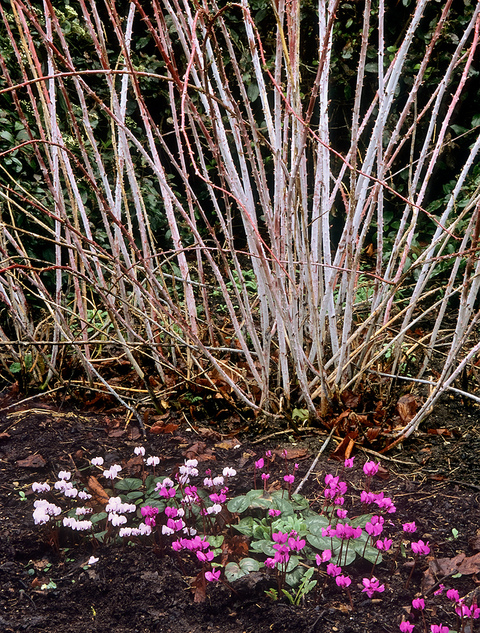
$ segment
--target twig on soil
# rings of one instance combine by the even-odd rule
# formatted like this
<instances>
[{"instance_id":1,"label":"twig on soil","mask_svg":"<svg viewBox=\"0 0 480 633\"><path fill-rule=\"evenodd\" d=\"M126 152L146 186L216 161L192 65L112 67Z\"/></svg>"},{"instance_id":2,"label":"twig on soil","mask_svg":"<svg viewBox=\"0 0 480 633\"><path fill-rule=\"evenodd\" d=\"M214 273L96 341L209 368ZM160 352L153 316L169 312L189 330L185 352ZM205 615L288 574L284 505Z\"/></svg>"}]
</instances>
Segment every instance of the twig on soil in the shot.
<instances>
[{"instance_id":1,"label":"twig on soil","mask_svg":"<svg viewBox=\"0 0 480 633\"><path fill-rule=\"evenodd\" d=\"M389 457L386 456L370 449L367 449L363 447L360 447L362 451L369 454L377 457L380 459L411 466L416 465L414 462L401 460L395 458Z\"/></svg>"},{"instance_id":2,"label":"twig on soil","mask_svg":"<svg viewBox=\"0 0 480 633\"><path fill-rule=\"evenodd\" d=\"M320 457L326 448L329 442L332 437L336 427L334 426L331 431L329 435L324 442L308 471L301 481L298 485L293 494L298 494L300 491L315 467Z\"/></svg>"},{"instance_id":3,"label":"twig on soil","mask_svg":"<svg viewBox=\"0 0 480 633\"><path fill-rule=\"evenodd\" d=\"M283 435L291 433L295 433L294 429L288 429L286 430L280 431L269 434L253 441L252 444L258 444L264 442L264 441L280 435ZM306 428L301 428L301 431L318 431L320 430L316 427L304 427Z\"/></svg>"}]
</instances>

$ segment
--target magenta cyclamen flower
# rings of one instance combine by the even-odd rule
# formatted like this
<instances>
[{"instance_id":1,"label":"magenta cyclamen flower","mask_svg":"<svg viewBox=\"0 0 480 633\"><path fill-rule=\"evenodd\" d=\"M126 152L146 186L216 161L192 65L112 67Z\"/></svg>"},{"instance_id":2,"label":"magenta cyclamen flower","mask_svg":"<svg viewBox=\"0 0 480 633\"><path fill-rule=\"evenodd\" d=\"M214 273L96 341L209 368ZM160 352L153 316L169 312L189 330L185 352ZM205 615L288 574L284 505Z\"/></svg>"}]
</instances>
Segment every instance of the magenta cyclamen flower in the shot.
<instances>
[{"instance_id":1,"label":"magenta cyclamen flower","mask_svg":"<svg viewBox=\"0 0 480 633\"><path fill-rule=\"evenodd\" d=\"M292 551L300 551L305 547L306 543L305 539L302 539L291 537L288 540L288 545Z\"/></svg>"},{"instance_id":2,"label":"magenta cyclamen flower","mask_svg":"<svg viewBox=\"0 0 480 633\"><path fill-rule=\"evenodd\" d=\"M276 509L271 509L268 511L268 515L271 517L277 517L281 515L281 511Z\"/></svg>"},{"instance_id":3,"label":"magenta cyclamen flower","mask_svg":"<svg viewBox=\"0 0 480 633\"><path fill-rule=\"evenodd\" d=\"M363 469L364 474L368 477L372 477L373 476L378 472L379 468L379 463L376 463L372 461L369 461L364 464Z\"/></svg>"},{"instance_id":4,"label":"magenta cyclamen flower","mask_svg":"<svg viewBox=\"0 0 480 633\"><path fill-rule=\"evenodd\" d=\"M412 533L416 531L416 525L414 521L412 522L403 524L403 531L408 533Z\"/></svg>"},{"instance_id":5,"label":"magenta cyclamen flower","mask_svg":"<svg viewBox=\"0 0 480 633\"><path fill-rule=\"evenodd\" d=\"M422 539L417 542L412 542L411 545L412 551L417 555L426 555L430 553L430 549L428 543L424 543Z\"/></svg>"},{"instance_id":6,"label":"magenta cyclamen flower","mask_svg":"<svg viewBox=\"0 0 480 633\"><path fill-rule=\"evenodd\" d=\"M424 599L420 598L419 598L412 600L412 605L414 609L420 610L424 610L425 606L425 604Z\"/></svg>"},{"instance_id":7,"label":"magenta cyclamen flower","mask_svg":"<svg viewBox=\"0 0 480 633\"><path fill-rule=\"evenodd\" d=\"M392 545L392 540L387 538L384 538L382 542L382 540L377 540L376 545L377 549L381 550L388 551Z\"/></svg>"},{"instance_id":8,"label":"magenta cyclamen flower","mask_svg":"<svg viewBox=\"0 0 480 633\"><path fill-rule=\"evenodd\" d=\"M449 629L450 630L448 626L438 625L433 625L432 623L431 628L431 633L449 633Z\"/></svg>"},{"instance_id":9,"label":"magenta cyclamen flower","mask_svg":"<svg viewBox=\"0 0 480 633\"><path fill-rule=\"evenodd\" d=\"M257 461L255 461L255 468L260 469L262 469L264 466L264 460L265 459L261 458Z\"/></svg>"},{"instance_id":10,"label":"magenta cyclamen flower","mask_svg":"<svg viewBox=\"0 0 480 633\"><path fill-rule=\"evenodd\" d=\"M345 459L344 466L346 468L353 468L354 464L354 461L355 457L351 457L353 458Z\"/></svg>"},{"instance_id":11,"label":"magenta cyclamen flower","mask_svg":"<svg viewBox=\"0 0 480 633\"><path fill-rule=\"evenodd\" d=\"M332 563L327 564L327 574L332 576L335 577L341 574L341 567L338 566Z\"/></svg>"},{"instance_id":12,"label":"magenta cyclamen flower","mask_svg":"<svg viewBox=\"0 0 480 633\"><path fill-rule=\"evenodd\" d=\"M284 476L284 481L290 485L294 483L295 478L294 475L289 474Z\"/></svg>"},{"instance_id":13,"label":"magenta cyclamen flower","mask_svg":"<svg viewBox=\"0 0 480 633\"><path fill-rule=\"evenodd\" d=\"M447 598L456 602L459 602L460 598L459 593L456 589L448 589L446 593Z\"/></svg>"},{"instance_id":14,"label":"magenta cyclamen flower","mask_svg":"<svg viewBox=\"0 0 480 633\"><path fill-rule=\"evenodd\" d=\"M280 532L276 532L272 533L272 540L276 543L278 543L282 544L287 542L289 535L288 533L284 533L279 531Z\"/></svg>"},{"instance_id":15,"label":"magenta cyclamen flower","mask_svg":"<svg viewBox=\"0 0 480 633\"><path fill-rule=\"evenodd\" d=\"M400 630L403 633L412 633L413 629L415 628L414 625L406 621L403 621L399 626Z\"/></svg>"},{"instance_id":16,"label":"magenta cyclamen flower","mask_svg":"<svg viewBox=\"0 0 480 633\"><path fill-rule=\"evenodd\" d=\"M337 586L346 588L347 587L351 584L351 579L347 576L342 575L338 575L335 579Z\"/></svg>"},{"instance_id":17,"label":"magenta cyclamen flower","mask_svg":"<svg viewBox=\"0 0 480 633\"><path fill-rule=\"evenodd\" d=\"M370 521L366 523L365 528L367 532L370 536L379 536L383 530L383 525L384 521L383 517L381 517L374 515Z\"/></svg>"},{"instance_id":18,"label":"magenta cyclamen flower","mask_svg":"<svg viewBox=\"0 0 480 633\"><path fill-rule=\"evenodd\" d=\"M385 586L379 584L379 580L373 576L371 579L365 578L362 581L364 588L361 592L366 592L369 598L372 598L375 592L384 592Z\"/></svg>"},{"instance_id":19,"label":"magenta cyclamen flower","mask_svg":"<svg viewBox=\"0 0 480 633\"><path fill-rule=\"evenodd\" d=\"M219 568L217 571L213 571L211 572L209 571L205 572L205 577L207 581L212 582L216 582L218 581L220 577L221 571Z\"/></svg>"},{"instance_id":20,"label":"magenta cyclamen flower","mask_svg":"<svg viewBox=\"0 0 480 633\"><path fill-rule=\"evenodd\" d=\"M149 506L145 506L141 508L141 515L146 518L145 519L145 524L151 526L151 527L155 526L155 518L159 511L160 510L156 507Z\"/></svg>"},{"instance_id":21,"label":"magenta cyclamen flower","mask_svg":"<svg viewBox=\"0 0 480 633\"><path fill-rule=\"evenodd\" d=\"M328 549L323 551L321 555L319 554L316 555L316 563L319 567L322 563L327 562L331 559L332 555L332 553L330 549Z\"/></svg>"}]
</instances>

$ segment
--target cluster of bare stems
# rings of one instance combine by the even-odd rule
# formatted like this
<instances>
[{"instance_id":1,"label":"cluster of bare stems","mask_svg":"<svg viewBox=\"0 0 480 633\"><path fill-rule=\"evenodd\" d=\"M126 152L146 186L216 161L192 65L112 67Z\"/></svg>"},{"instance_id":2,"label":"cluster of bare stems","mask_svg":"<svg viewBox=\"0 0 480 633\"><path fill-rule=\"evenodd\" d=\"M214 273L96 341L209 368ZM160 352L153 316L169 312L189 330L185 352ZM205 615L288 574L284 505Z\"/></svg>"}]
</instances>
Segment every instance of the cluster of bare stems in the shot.
<instances>
[{"instance_id":1,"label":"cluster of bare stems","mask_svg":"<svg viewBox=\"0 0 480 633\"><path fill-rule=\"evenodd\" d=\"M480 3L457 42L446 71L435 90L425 94L424 79L449 16L452 0L439 4L435 33L427 42L408 95L401 94L409 54L429 0L417 0L394 56L386 52L384 0L372 14L371 0L365 0L363 30L347 152L338 153L331 138L329 90L332 80L332 45L338 0L318 0L318 64L310 95L301 96L300 0L275 1L276 40L265 50L246 0L220 8L214 1L160 0L130 2L127 16L118 14L115 1L78 0L78 14L91 46L89 68L79 68L51 1L44 0L42 13L28 0L14 0L0 9L19 75L12 77L0 52L3 84L0 94L14 105L25 136L2 156L27 149L38 167L38 186L45 189L41 201L23 179L1 166L11 185L0 188L0 298L4 307L0 331L1 358L7 372L13 362L25 365L27 351L42 382L61 381L61 363L73 350L91 384L110 392L137 415L137 404L102 377L100 347L109 346L127 359L154 399L158 397L145 374L145 355L161 380L171 369L186 381L199 374L215 387L219 377L236 397L255 410L274 411L279 392L287 404L295 384L295 397L314 417L322 414L333 395L381 371L397 376L405 356L417 355L416 379L430 384L430 394L417 414L396 436L409 436L439 397L472 363L480 347L473 336L478 321L480 196L477 190L465 201L465 187L480 149L480 134L472 129L468 156L458 170L450 197L435 217L422 206L478 46ZM163 74L141 71L132 62L132 34L143 28L163 65ZM170 248L153 233L141 182L146 175L155 183L160 209L168 224ZM377 92L369 104L365 94L367 46L378 50ZM410 249L420 220L428 215L431 239L413 262ZM165 102L160 112L148 106L141 84L156 82ZM385 208L394 209L398 222L395 238L386 240ZM446 260L451 263L441 294L431 280ZM340 239L332 244L331 227L333 215L345 217ZM375 232L372 264L362 271L361 257ZM414 341L409 334L428 318L434 326ZM435 378L422 378L435 356L443 362ZM115 161L107 163L104 148L107 128ZM228 328L218 322L218 303L222 303ZM230 16L244 37L232 39ZM246 270L253 277L255 293L244 277ZM126 114L134 109L137 119L134 127ZM44 249L55 253L51 261L41 256ZM102 244L95 238L100 227L105 237ZM248 84L244 80L246 59L250 70ZM88 204L81 193L89 189ZM28 249L34 238L35 255Z\"/></svg>"}]
</instances>

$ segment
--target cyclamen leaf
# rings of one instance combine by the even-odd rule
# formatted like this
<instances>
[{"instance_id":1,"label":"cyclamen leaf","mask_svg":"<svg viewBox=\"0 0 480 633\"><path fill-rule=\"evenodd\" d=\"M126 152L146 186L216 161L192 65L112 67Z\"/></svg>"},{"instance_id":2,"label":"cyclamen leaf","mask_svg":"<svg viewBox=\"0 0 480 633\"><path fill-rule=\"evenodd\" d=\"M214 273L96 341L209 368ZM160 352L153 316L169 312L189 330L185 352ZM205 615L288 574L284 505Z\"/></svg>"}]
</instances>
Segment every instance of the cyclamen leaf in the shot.
<instances>
[{"instance_id":1,"label":"cyclamen leaf","mask_svg":"<svg viewBox=\"0 0 480 633\"><path fill-rule=\"evenodd\" d=\"M142 488L143 484L142 480L138 478L127 478L114 483L116 490L126 491L130 491L139 490Z\"/></svg>"},{"instance_id":2,"label":"cyclamen leaf","mask_svg":"<svg viewBox=\"0 0 480 633\"><path fill-rule=\"evenodd\" d=\"M240 514L244 512L248 509L250 502L247 496L239 496L230 500L227 504L227 508L231 513L236 514Z\"/></svg>"},{"instance_id":3,"label":"cyclamen leaf","mask_svg":"<svg viewBox=\"0 0 480 633\"><path fill-rule=\"evenodd\" d=\"M246 517L242 519L238 524L231 526L233 527L242 534L249 537L252 537L253 533L254 520L253 517Z\"/></svg>"}]
</instances>

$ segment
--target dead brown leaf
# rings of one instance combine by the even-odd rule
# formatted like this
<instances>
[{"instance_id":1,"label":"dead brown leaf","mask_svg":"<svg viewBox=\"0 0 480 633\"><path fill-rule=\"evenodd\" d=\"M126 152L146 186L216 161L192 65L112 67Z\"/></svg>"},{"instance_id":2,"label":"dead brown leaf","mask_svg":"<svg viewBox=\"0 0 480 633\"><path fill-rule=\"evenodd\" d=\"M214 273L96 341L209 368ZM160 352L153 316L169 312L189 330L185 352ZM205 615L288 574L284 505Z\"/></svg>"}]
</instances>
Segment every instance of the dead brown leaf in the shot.
<instances>
[{"instance_id":1,"label":"dead brown leaf","mask_svg":"<svg viewBox=\"0 0 480 633\"><path fill-rule=\"evenodd\" d=\"M7 432L3 432L1 433L0 434L0 440L5 440L10 438L11 437Z\"/></svg>"},{"instance_id":2,"label":"dead brown leaf","mask_svg":"<svg viewBox=\"0 0 480 633\"><path fill-rule=\"evenodd\" d=\"M470 575L480 573L480 552L468 558L463 552L452 558L435 559L430 561L429 568L425 571L422 583L422 593L425 593L435 585L439 578L457 573L464 575Z\"/></svg>"},{"instance_id":3,"label":"dead brown leaf","mask_svg":"<svg viewBox=\"0 0 480 633\"><path fill-rule=\"evenodd\" d=\"M476 536L471 537L468 541L469 545L473 551L477 552L480 551L480 531L477 531L477 532Z\"/></svg>"},{"instance_id":4,"label":"dead brown leaf","mask_svg":"<svg viewBox=\"0 0 480 633\"><path fill-rule=\"evenodd\" d=\"M207 448L206 443L202 442L197 442L191 446L185 451L185 455L186 459L196 459L201 462L204 461L215 460L216 458L212 453L211 449Z\"/></svg>"},{"instance_id":5,"label":"dead brown leaf","mask_svg":"<svg viewBox=\"0 0 480 633\"><path fill-rule=\"evenodd\" d=\"M402 423L407 424L412 420L416 413L418 408L418 402L415 396L411 394L405 394L399 398L398 402L396 407Z\"/></svg>"},{"instance_id":6,"label":"dead brown leaf","mask_svg":"<svg viewBox=\"0 0 480 633\"><path fill-rule=\"evenodd\" d=\"M205 576L202 570L195 578L192 583L192 589L194 593L194 602L199 603L204 602L206 598L206 581Z\"/></svg>"},{"instance_id":7,"label":"dead brown leaf","mask_svg":"<svg viewBox=\"0 0 480 633\"><path fill-rule=\"evenodd\" d=\"M178 424L170 423L165 424L156 422L155 425L150 428L150 433L155 434L170 434L177 430L179 426Z\"/></svg>"},{"instance_id":8,"label":"dead brown leaf","mask_svg":"<svg viewBox=\"0 0 480 633\"><path fill-rule=\"evenodd\" d=\"M45 459L39 454L34 454L22 460L18 460L15 464L19 467L28 468L43 468L46 464Z\"/></svg>"},{"instance_id":9,"label":"dead brown leaf","mask_svg":"<svg viewBox=\"0 0 480 633\"><path fill-rule=\"evenodd\" d=\"M215 448L219 448L228 450L233 449L239 448L241 445L239 441L235 438L230 438L232 439L227 439L215 444Z\"/></svg>"},{"instance_id":10,"label":"dead brown leaf","mask_svg":"<svg viewBox=\"0 0 480 633\"><path fill-rule=\"evenodd\" d=\"M472 556L464 558L458 566L458 571L463 575L469 575L478 573L480 570L480 552Z\"/></svg>"},{"instance_id":11,"label":"dead brown leaf","mask_svg":"<svg viewBox=\"0 0 480 633\"><path fill-rule=\"evenodd\" d=\"M344 405L350 409L354 409L360 405L361 399L361 395L355 394L351 390L345 389L341 395L341 399Z\"/></svg>"},{"instance_id":12,"label":"dead brown leaf","mask_svg":"<svg viewBox=\"0 0 480 633\"><path fill-rule=\"evenodd\" d=\"M306 458L308 454L307 450L303 448L290 448L286 449L276 449L272 452L279 457L283 458L287 457L287 460L300 460Z\"/></svg>"},{"instance_id":13,"label":"dead brown leaf","mask_svg":"<svg viewBox=\"0 0 480 633\"><path fill-rule=\"evenodd\" d=\"M92 495L93 497L94 505L100 505L104 506L108 504L109 500L109 496L99 482L94 476L89 476L87 483L87 487Z\"/></svg>"},{"instance_id":14,"label":"dead brown leaf","mask_svg":"<svg viewBox=\"0 0 480 633\"><path fill-rule=\"evenodd\" d=\"M221 435L221 434L213 429L205 427L201 427L196 429L200 436L201 435L204 439L220 440L222 436Z\"/></svg>"},{"instance_id":15,"label":"dead brown leaf","mask_svg":"<svg viewBox=\"0 0 480 633\"><path fill-rule=\"evenodd\" d=\"M358 436L358 432L354 432L344 437L340 443L330 455L330 458L340 461L344 461L349 458L353 449L355 442L356 437Z\"/></svg>"}]
</instances>

